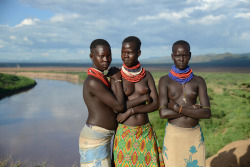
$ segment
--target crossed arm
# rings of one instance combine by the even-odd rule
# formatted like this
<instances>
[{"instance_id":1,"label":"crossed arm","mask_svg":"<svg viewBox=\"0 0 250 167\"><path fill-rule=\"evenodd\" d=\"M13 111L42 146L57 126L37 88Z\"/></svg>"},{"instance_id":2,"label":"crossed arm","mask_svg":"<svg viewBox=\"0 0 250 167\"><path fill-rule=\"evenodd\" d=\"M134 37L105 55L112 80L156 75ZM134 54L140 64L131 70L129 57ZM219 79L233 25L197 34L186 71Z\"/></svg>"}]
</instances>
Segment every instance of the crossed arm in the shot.
<instances>
[{"instance_id":1,"label":"crossed arm","mask_svg":"<svg viewBox=\"0 0 250 167\"><path fill-rule=\"evenodd\" d=\"M165 76L160 79L159 84L159 113L161 118L173 119L178 118L184 116L190 117L196 119L207 119L211 117L211 113L209 99L207 94L207 90L205 82L202 77L198 78L199 83L198 94L200 102L200 106L196 105L181 106L174 101L171 101L168 97L168 78Z\"/></svg>"}]
</instances>

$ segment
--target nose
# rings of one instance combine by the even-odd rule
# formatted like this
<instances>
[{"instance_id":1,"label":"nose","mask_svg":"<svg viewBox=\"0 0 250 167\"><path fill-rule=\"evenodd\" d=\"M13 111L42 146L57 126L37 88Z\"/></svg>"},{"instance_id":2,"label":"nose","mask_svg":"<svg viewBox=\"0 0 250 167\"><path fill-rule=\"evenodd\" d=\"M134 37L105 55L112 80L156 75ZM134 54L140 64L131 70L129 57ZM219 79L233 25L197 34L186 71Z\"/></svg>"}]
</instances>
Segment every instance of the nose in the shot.
<instances>
[{"instance_id":1,"label":"nose","mask_svg":"<svg viewBox=\"0 0 250 167\"><path fill-rule=\"evenodd\" d=\"M179 59L180 61L184 61L184 56L182 55L180 55Z\"/></svg>"},{"instance_id":2,"label":"nose","mask_svg":"<svg viewBox=\"0 0 250 167\"><path fill-rule=\"evenodd\" d=\"M103 61L108 61L108 57L106 56L104 56L103 59Z\"/></svg>"}]
</instances>

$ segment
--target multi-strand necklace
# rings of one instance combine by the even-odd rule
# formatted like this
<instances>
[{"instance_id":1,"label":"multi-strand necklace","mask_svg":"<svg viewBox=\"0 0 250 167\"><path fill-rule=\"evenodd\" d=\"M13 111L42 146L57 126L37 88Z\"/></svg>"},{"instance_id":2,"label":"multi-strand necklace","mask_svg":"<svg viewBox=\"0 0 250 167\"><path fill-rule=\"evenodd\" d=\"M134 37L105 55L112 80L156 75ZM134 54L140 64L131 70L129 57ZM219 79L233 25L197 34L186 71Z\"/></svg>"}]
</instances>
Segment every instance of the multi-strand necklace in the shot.
<instances>
[{"instance_id":1,"label":"multi-strand necklace","mask_svg":"<svg viewBox=\"0 0 250 167\"><path fill-rule=\"evenodd\" d=\"M111 87L110 84L110 83L107 77L100 71L92 67L91 67L87 70L87 74L90 75L91 75L99 79L109 88Z\"/></svg>"},{"instance_id":2,"label":"multi-strand necklace","mask_svg":"<svg viewBox=\"0 0 250 167\"><path fill-rule=\"evenodd\" d=\"M141 65L139 61L138 62L135 66L131 67L127 67L123 62L123 65L121 70L121 74L124 79L130 82L138 82L144 78L146 74L145 70Z\"/></svg>"},{"instance_id":3,"label":"multi-strand necklace","mask_svg":"<svg viewBox=\"0 0 250 167\"><path fill-rule=\"evenodd\" d=\"M181 84L182 85L183 93L183 100L186 104L187 103L185 95L185 83L189 82L193 77L193 73L191 68L188 66L184 69L183 70L177 69L175 65L174 65L169 73L169 75L168 76L173 80Z\"/></svg>"}]
</instances>

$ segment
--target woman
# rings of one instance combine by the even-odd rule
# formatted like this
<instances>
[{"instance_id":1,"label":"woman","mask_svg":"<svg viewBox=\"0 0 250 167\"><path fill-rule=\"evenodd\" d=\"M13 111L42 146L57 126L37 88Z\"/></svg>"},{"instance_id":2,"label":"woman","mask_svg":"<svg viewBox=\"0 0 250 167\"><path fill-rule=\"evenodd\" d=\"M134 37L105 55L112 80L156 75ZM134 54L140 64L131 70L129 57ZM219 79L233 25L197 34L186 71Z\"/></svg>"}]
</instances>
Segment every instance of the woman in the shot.
<instances>
[{"instance_id":1,"label":"woman","mask_svg":"<svg viewBox=\"0 0 250 167\"><path fill-rule=\"evenodd\" d=\"M139 63L138 59L141 54L140 48L141 44L140 40L137 37L131 36L124 39L122 44L121 57L123 61L123 65L121 70L123 87L124 93L126 97L127 102L145 95L149 93L150 99L147 104L144 102L137 105L136 107L130 108L127 105L127 112L121 113L117 116L118 126L116 133L114 144L114 154L115 166L164 166L159 145L156 136L150 123L148 117L148 113L152 112L157 110L157 103L158 97L155 85L154 80L150 72L144 70L144 69ZM111 80L111 85L115 85L115 81Z\"/></svg>"}]
</instances>

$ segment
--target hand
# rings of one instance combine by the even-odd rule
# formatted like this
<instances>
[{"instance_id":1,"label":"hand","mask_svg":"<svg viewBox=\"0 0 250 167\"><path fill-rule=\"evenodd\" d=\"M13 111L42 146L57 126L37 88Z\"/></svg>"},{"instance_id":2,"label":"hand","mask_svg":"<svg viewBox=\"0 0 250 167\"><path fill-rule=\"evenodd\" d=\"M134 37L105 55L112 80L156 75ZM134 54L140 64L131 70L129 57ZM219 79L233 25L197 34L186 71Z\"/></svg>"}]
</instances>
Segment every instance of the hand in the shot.
<instances>
[{"instance_id":1,"label":"hand","mask_svg":"<svg viewBox=\"0 0 250 167\"><path fill-rule=\"evenodd\" d=\"M108 71L108 72L107 76L115 80L120 80L121 78L121 76L120 69L116 67L111 67Z\"/></svg>"},{"instance_id":2,"label":"hand","mask_svg":"<svg viewBox=\"0 0 250 167\"><path fill-rule=\"evenodd\" d=\"M144 101L148 104L150 104L152 101L152 99L150 95L149 94L145 94L144 96L143 94L143 98L146 99Z\"/></svg>"},{"instance_id":3,"label":"hand","mask_svg":"<svg viewBox=\"0 0 250 167\"><path fill-rule=\"evenodd\" d=\"M132 111L130 110L132 109L128 109L125 113L119 113L116 120L117 120L118 123L122 123L127 120L130 116Z\"/></svg>"},{"instance_id":4,"label":"hand","mask_svg":"<svg viewBox=\"0 0 250 167\"><path fill-rule=\"evenodd\" d=\"M175 101L170 100L168 104L168 108L174 111L176 111L175 107L176 103L178 105Z\"/></svg>"}]
</instances>

